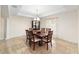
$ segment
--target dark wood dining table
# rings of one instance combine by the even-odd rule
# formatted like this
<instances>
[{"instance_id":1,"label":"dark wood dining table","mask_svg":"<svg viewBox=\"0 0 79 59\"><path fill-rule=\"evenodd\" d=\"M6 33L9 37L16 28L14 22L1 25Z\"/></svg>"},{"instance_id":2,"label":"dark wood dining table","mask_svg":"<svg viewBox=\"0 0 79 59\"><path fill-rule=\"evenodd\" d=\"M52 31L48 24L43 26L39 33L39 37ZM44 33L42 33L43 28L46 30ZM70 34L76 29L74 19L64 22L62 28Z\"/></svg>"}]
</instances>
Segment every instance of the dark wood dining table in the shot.
<instances>
[{"instance_id":1,"label":"dark wood dining table","mask_svg":"<svg viewBox=\"0 0 79 59\"><path fill-rule=\"evenodd\" d=\"M39 46L42 46L43 44L43 40L46 36L47 38L48 33L44 32L46 33L38 32L35 34L39 39L40 37L41 41L39 41Z\"/></svg>"}]
</instances>

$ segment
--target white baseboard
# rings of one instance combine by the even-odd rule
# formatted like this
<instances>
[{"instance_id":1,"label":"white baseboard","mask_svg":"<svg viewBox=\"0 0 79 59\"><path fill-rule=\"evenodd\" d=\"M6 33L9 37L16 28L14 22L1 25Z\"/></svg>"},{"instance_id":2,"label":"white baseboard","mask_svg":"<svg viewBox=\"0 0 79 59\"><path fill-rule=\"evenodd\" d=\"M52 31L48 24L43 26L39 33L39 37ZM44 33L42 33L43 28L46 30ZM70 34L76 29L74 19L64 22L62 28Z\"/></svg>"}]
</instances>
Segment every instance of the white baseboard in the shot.
<instances>
[{"instance_id":1,"label":"white baseboard","mask_svg":"<svg viewBox=\"0 0 79 59\"><path fill-rule=\"evenodd\" d=\"M78 42L75 42L64 39L57 37L54 38L56 39L63 40L64 41L75 44L78 44Z\"/></svg>"},{"instance_id":2,"label":"white baseboard","mask_svg":"<svg viewBox=\"0 0 79 59\"><path fill-rule=\"evenodd\" d=\"M18 37L26 36L24 35L19 35L17 36L7 37L6 40Z\"/></svg>"}]
</instances>

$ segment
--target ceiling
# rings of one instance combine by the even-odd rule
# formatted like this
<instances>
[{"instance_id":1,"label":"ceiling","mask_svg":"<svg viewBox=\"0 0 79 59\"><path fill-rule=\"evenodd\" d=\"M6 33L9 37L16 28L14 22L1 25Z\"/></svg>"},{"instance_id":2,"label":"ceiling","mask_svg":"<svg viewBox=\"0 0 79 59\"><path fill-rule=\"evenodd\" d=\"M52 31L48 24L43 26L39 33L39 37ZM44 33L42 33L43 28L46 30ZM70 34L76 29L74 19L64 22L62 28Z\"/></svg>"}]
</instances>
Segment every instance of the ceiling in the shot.
<instances>
[{"instance_id":1,"label":"ceiling","mask_svg":"<svg viewBox=\"0 0 79 59\"><path fill-rule=\"evenodd\" d=\"M34 17L38 14L39 17L45 17L46 16L55 14L60 12L73 10L76 9L78 9L79 7L79 6L75 5L10 5L8 6L9 8L9 14L14 16L17 15L21 16Z\"/></svg>"}]
</instances>

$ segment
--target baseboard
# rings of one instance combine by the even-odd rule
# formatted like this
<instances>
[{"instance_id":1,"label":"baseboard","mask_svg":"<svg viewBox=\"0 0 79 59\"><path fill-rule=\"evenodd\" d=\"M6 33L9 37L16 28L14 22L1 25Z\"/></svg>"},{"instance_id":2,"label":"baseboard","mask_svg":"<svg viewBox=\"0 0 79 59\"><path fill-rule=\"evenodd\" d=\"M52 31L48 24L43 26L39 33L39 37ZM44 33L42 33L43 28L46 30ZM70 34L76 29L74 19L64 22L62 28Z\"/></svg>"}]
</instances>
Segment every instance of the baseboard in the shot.
<instances>
[{"instance_id":1,"label":"baseboard","mask_svg":"<svg viewBox=\"0 0 79 59\"><path fill-rule=\"evenodd\" d=\"M17 38L24 37L26 35L20 35L22 36L18 36L6 38L6 40Z\"/></svg>"},{"instance_id":2,"label":"baseboard","mask_svg":"<svg viewBox=\"0 0 79 59\"><path fill-rule=\"evenodd\" d=\"M72 42L61 38L55 37L54 39L62 40L63 41L73 44L77 44L78 46L78 43Z\"/></svg>"}]
</instances>

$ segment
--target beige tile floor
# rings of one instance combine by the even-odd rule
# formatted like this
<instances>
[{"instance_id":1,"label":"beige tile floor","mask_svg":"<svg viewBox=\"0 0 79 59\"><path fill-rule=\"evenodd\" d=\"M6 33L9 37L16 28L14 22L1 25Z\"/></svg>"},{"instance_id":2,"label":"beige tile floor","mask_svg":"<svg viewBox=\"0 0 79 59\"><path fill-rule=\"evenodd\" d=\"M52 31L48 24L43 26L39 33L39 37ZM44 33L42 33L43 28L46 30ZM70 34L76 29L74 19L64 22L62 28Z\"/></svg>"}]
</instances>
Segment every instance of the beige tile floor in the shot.
<instances>
[{"instance_id":1,"label":"beige tile floor","mask_svg":"<svg viewBox=\"0 0 79 59\"><path fill-rule=\"evenodd\" d=\"M46 48L46 45L45 44L42 46L40 46L36 45L36 47L35 51L33 51L31 46L30 48L27 42L27 45L25 41L25 36L22 36L20 37L9 39L5 41L0 41L0 53L2 54L6 53L15 54L77 54L78 52L78 48L77 44L70 43L63 40L57 39L53 39L53 43L51 44L53 44L52 49L49 43L49 49L47 52Z\"/></svg>"}]
</instances>

